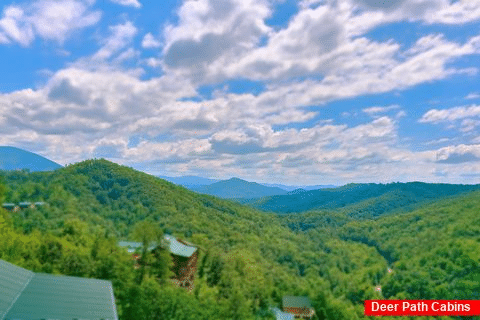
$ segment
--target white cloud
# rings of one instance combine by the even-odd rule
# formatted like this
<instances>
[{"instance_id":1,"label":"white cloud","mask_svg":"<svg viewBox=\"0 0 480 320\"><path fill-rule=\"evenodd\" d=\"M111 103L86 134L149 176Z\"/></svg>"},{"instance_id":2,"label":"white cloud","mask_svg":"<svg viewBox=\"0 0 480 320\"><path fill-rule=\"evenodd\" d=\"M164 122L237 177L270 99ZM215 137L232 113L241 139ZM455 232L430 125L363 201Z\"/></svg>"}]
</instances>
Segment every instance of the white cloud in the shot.
<instances>
[{"instance_id":1,"label":"white cloud","mask_svg":"<svg viewBox=\"0 0 480 320\"><path fill-rule=\"evenodd\" d=\"M375 106L362 109L363 112L368 114L371 115L375 115L375 114L388 112L388 111L397 109L400 107L397 105L392 105L390 106L383 107L379 106Z\"/></svg>"},{"instance_id":2,"label":"white cloud","mask_svg":"<svg viewBox=\"0 0 480 320\"><path fill-rule=\"evenodd\" d=\"M480 98L480 94L473 92L471 93L469 93L464 99L470 100L471 99L478 99Z\"/></svg>"},{"instance_id":3,"label":"white cloud","mask_svg":"<svg viewBox=\"0 0 480 320\"><path fill-rule=\"evenodd\" d=\"M198 81L210 81L218 76L230 61L236 61L238 57L252 50L260 41L262 36L268 35L272 30L263 21L270 15L271 10L267 1L213 0L185 1L178 11L179 21L178 25L169 25L164 29L165 45L163 52L165 66L172 72L189 75Z\"/></svg>"},{"instance_id":4,"label":"white cloud","mask_svg":"<svg viewBox=\"0 0 480 320\"><path fill-rule=\"evenodd\" d=\"M475 15L473 6L454 17L446 13L454 4L439 5L445 1L404 0L389 4L363 0L363 7L352 1L327 1L305 0L299 4L300 10L284 28L271 28L264 22L272 13L272 1L200 0L183 2L178 11L179 23L165 27L161 42L150 33L143 36L142 48L161 48L161 57L142 57L138 64L162 69L162 76L142 81L141 70L122 68L122 62L142 56L133 44L138 29L129 21L110 27L110 34L96 53L54 73L44 87L0 95L0 143L30 144L49 152L54 160L67 163L97 156L111 157L128 165L144 165L151 169L190 172L201 169L222 176L262 177L315 183L320 179L334 182L439 179L434 173L454 174L476 165L477 149L472 147L419 151L409 151L398 134L399 119L407 114L396 105L374 106L362 110L374 119L352 126L331 119L335 113L327 103L335 100L402 89L476 69L457 70L450 64L460 57L480 53L480 35L459 44L439 34L424 35L406 50L394 40L378 41L367 38L365 32L387 22L407 20L441 23L472 21ZM32 12L21 6L11 6L4 10L0 26L0 42L17 42L27 46L37 37L62 41L73 31L64 27L69 15L63 21L57 13L47 14L39 7L35 9L45 22L60 27L40 29L30 19ZM477 106L445 112L435 109L426 113L420 122L429 123L452 122L470 135L479 126ZM199 86L236 78L265 81L265 90L258 94L231 94L227 88L214 91L211 99L199 100ZM85 2L69 0L64 3L83 3L85 10L81 16L90 17L72 24L77 29L94 23L96 17ZM117 1L134 7L138 1ZM436 18L434 12L445 12Z\"/></svg>"},{"instance_id":5,"label":"white cloud","mask_svg":"<svg viewBox=\"0 0 480 320\"><path fill-rule=\"evenodd\" d=\"M147 59L146 59L145 63L149 66L153 68L157 68L161 66L161 60L156 58L151 57Z\"/></svg>"},{"instance_id":6,"label":"white cloud","mask_svg":"<svg viewBox=\"0 0 480 320\"><path fill-rule=\"evenodd\" d=\"M461 119L476 117L480 117L480 106L472 105L467 107L468 106L457 107L446 109L440 110L436 109L432 109L425 113L419 121L423 123L437 123L447 121L453 121Z\"/></svg>"},{"instance_id":7,"label":"white cloud","mask_svg":"<svg viewBox=\"0 0 480 320\"><path fill-rule=\"evenodd\" d=\"M27 6L9 6L4 9L3 16L0 20L0 42L16 42L23 46L27 46L38 36L47 40L54 40L62 43L73 31L94 25L101 19L101 11L90 11L89 6L84 1L74 0L57 1L49 0L38 0Z\"/></svg>"},{"instance_id":8,"label":"white cloud","mask_svg":"<svg viewBox=\"0 0 480 320\"><path fill-rule=\"evenodd\" d=\"M32 42L34 38L34 32L32 24L26 21L24 12L21 8L12 6L11 7L7 7L4 11L2 19L0 21L0 26L1 34L4 39L8 37L8 41L14 41L19 43L24 46L26 46Z\"/></svg>"},{"instance_id":9,"label":"white cloud","mask_svg":"<svg viewBox=\"0 0 480 320\"><path fill-rule=\"evenodd\" d=\"M155 38L151 33L147 33L144 37L142 41L142 47L147 49L154 48L159 48L161 45L161 43L157 40Z\"/></svg>"},{"instance_id":10,"label":"white cloud","mask_svg":"<svg viewBox=\"0 0 480 320\"><path fill-rule=\"evenodd\" d=\"M111 58L115 54L126 47L133 39L137 32L137 28L133 24L132 22L128 21L123 24L118 25L109 27L111 34L104 42L103 46L92 56L92 60L103 60Z\"/></svg>"},{"instance_id":11,"label":"white cloud","mask_svg":"<svg viewBox=\"0 0 480 320\"><path fill-rule=\"evenodd\" d=\"M385 23L405 20L412 21L422 21L429 24L463 24L480 19L480 4L477 0L472 1L468 0L453 1L447 0L402 0L388 1L366 0L352 0L352 4L364 10L359 16L369 16L373 18L372 12L376 13L376 18L370 20L367 24L371 27Z\"/></svg>"},{"instance_id":12,"label":"white cloud","mask_svg":"<svg viewBox=\"0 0 480 320\"><path fill-rule=\"evenodd\" d=\"M477 20L480 18L480 3L477 1L463 0L459 0L461 1L456 1L448 5L444 5L437 11L433 11L428 13L425 18L426 22L431 23L456 24L463 24Z\"/></svg>"},{"instance_id":13,"label":"white cloud","mask_svg":"<svg viewBox=\"0 0 480 320\"><path fill-rule=\"evenodd\" d=\"M425 113L419 120L420 123L431 123L435 124L442 123L446 123L448 126L448 128L455 128L458 126L460 130L465 133L470 132L480 126L480 106L476 105L471 105L440 110L436 109L432 109Z\"/></svg>"},{"instance_id":14,"label":"white cloud","mask_svg":"<svg viewBox=\"0 0 480 320\"><path fill-rule=\"evenodd\" d=\"M436 153L436 161L441 163L452 164L457 164L469 162L476 162L480 163L480 145L467 145L461 144L454 146L450 146L439 149Z\"/></svg>"},{"instance_id":15,"label":"white cloud","mask_svg":"<svg viewBox=\"0 0 480 320\"><path fill-rule=\"evenodd\" d=\"M142 6L140 2L137 0L109 0L112 2L120 5L127 6L132 6L136 8L140 8Z\"/></svg>"}]
</instances>

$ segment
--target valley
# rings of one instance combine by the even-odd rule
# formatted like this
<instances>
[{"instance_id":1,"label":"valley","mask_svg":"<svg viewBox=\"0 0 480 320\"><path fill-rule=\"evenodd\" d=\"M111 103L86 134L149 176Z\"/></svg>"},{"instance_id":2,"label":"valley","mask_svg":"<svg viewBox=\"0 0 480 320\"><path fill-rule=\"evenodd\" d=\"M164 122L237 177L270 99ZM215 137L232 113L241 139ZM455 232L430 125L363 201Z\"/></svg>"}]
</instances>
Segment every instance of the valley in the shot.
<instances>
[{"instance_id":1,"label":"valley","mask_svg":"<svg viewBox=\"0 0 480 320\"><path fill-rule=\"evenodd\" d=\"M283 204L299 201L298 208L309 208L306 212L286 213L286 206L281 206L280 214L262 211L231 201L196 193L153 176L104 160L89 160L49 172L1 171L3 202L41 202L45 205L13 212L1 209L2 227L0 245L0 258L33 271L106 279L112 281L120 319L131 319L133 313L147 319L155 319L161 316L172 319L274 319L270 307L281 307L282 297L292 295L309 297L318 319L363 319L363 301L367 299L478 299L480 270L480 222L478 214L480 193L475 186L423 184L419 183L347 185L341 188L309 191L306 204L302 205L298 194L272 197L294 197ZM200 250L194 290L189 293L165 282L169 260L154 260L146 267L144 279L138 283L138 272L129 256L117 247L118 240L135 240L134 226L145 222L159 229L161 234L171 234L195 244ZM272 199L264 198L264 204Z\"/></svg>"}]
</instances>

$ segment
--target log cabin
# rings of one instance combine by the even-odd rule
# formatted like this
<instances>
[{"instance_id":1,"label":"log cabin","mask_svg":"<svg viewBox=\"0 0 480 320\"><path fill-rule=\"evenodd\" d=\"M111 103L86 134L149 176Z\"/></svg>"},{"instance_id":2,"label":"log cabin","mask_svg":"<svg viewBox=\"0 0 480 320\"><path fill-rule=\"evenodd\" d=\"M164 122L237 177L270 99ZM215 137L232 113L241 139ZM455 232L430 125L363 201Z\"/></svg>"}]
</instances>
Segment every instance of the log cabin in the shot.
<instances>
[{"instance_id":1,"label":"log cabin","mask_svg":"<svg viewBox=\"0 0 480 320\"><path fill-rule=\"evenodd\" d=\"M171 279L172 283L178 286L191 290L193 287L197 269L198 257L198 248L192 244L184 240L179 239L171 235L165 235L164 240L161 245L154 243L148 248L149 251L162 250L169 250L172 259L173 265L171 269L174 275ZM121 241L117 244L121 247L125 247L129 253L131 253L133 259L138 260L138 254L142 247L142 243L138 242Z\"/></svg>"},{"instance_id":2,"label":"log cabin","mask_svg":"<svg viewBox=\"0 0 480 320\"><path fill-rule=\"evenodd\" d=\"M315 314L315 312L312 306L309 298L305 296L284 296L283 299L283 312L294 314L295 318L306 319L312 319Z\"/></svg>"}]
</instances>

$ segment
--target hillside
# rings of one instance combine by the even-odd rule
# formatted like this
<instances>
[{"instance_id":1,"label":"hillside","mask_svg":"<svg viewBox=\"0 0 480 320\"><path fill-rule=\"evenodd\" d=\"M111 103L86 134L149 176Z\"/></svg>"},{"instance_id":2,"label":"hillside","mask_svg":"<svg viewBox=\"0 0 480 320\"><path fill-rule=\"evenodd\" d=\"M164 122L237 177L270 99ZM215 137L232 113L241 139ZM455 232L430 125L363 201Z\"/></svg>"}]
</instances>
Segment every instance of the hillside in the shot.
<instances>
[{"instance_id":1,"label":"hillside","mask_svg":"<svg viewBox=\"0 0 480 320\"><path fill-rule=\"evenodd\" d=\"M200 193L207 194L226 199L236 199L243 198L248 199L265 197L275 195L287 194L287 191L284 190L277 187L267 187L254 182L250 182L237 178L232 178L228 180L223 180L212 184L194 188L193 190Z\"/></svg>"},{"instance_id":2,"label":"hillside","mask_svg":"<svg viewBox=\"0 0 480 320\"><path fill-rule=\"evenodd\" d=\"M339 188L297 192L292 192L287 195L280 195L245 201L243 203L262 210L279 213L295 213L316 210L329 210L340 209L347 215L358 218L372 218L398 210L407 211L429 202L471 191L480 190L480 185L464 185L432 184L416 182L408 183L372 184L350 184Z\"/></svg>"},{"instance_id":3,"label":"hillside","mask_svg":"<svg viewBox=\"0 0 480 320\"><path fill-rule=\"evenodd\" d=\"M270 305L280 306L282 297L287 294L308 295L318 310L332 319L345 312L345 319L360 311L360 306L354 307L352 303L340 297L334 297L323 290L327 285L327 280L319 278L315 273L307 273L307 266L312 265L310 254L314 249L303 236L283 227L275 216L256 211L233 202L198 194L150 175L103 160L89 160L51 172L0 172L6 184L5 200L9 202L32 201L44 201L47 205L34 210L29 209L9 214L13 228L19 237L28 237L23 243L42 238L38 233L54 239L48 247L35 249L29 247L14 250L12 242L0 243L0 254L7 257L10 252L16 252L8 260L36 271L91 276L112 280L120 309L130 310L132 302L149 304L145 308L160 315L165 313L150 305L149 300L164 301L165 307L175 311L168 319L272 319L269 310ZM146 220L158 226L165 232L173 234L198 245L202 248L196 285L196 295L182 297L181 289L167 288L150 291L159 284L149 282L139 287L131 282L133 276L125 270L125 262L116 262L110 258L98 262L96 246L110 239L132 239L132 231L137 223ZM69 248L68 254L61 248ZM49 261L45 256L53 256Z\"/></svg>"},{"instance_id":4,"label":"hillside","mask_svg":"<svg viewBox=\"0 0 480 320\"><path fill-rule=\"evenodd\" d=\"M346 248L362 248L376 253L370 257L384 263L386 268L390 268L391 272L382 271L368 275L374 282L382 287L381 296L388 299L480 299L480 217L478 213L480 206L480 193L478 191L429 204L408 213L384 216L374 220L354 221L344 221L340 213L333 219L324 213L294 214L284 216L284 223L292 226L316 222L315 226L309 228L305 235L328 251L347 257L354 253ZM327 272L331 282L335 276L340 280L347 276L355 289L346 294L351 301L363 301L371 288L362 284L360 274L366 275L365 270L360 270L354 259L349 259L348 266L330 268ZM333 286L332 291L341 290L341 286ZM338 273L343 267L346 274ZM332 264L330 260L325 260L324 264ZM331 220L324 224L318 222ZM332 237L340 240L331 241ZM370 259L366 255L363 259Z\"/></svg>"},{"instance_id":5,"label":"hillside","mask_svg":"<svg viewBox=\"0 0 480 320\"><path fill-rule=\"evenodd\" d=\"M269 306L280 306L283 295L308 295L320 319L363 319L363 300L384 297L446 297L477 298L478 288L477 273L479 265L478 228L479 193L463 195L422 206L414 211L368 219L376 214L362 214L362 220L339 210L284 215L280 216L255 210L233 202L195 193L150 175L103 160L89 160L51 172L0 171L0 178L6 186L5 200L9 202L32 201L45 201L47 206L13 213L0 210L0 231L8 236L0 238L0 257L36 272L50 272L112 280L121 319L132 319L127 315L134 314L140 319L155 319L168 315L168 319L274 319L268 310ZM133 262L115 246L118 239L133 239L135 227L142 220L162 228L163 232L173 234L200 246L199 268L193 295L161 283L148 275L143 282L137 283L138 271L133 270ZM381 294L373 290L377 284L383 285ZM375 209L361 202L352 205ZM421 183L416 190L424 190ZM387 269L394 268L393 276Z\"/></svg>"},{"instance_id":6,"label":"hillside","mask_svg":"<svg viewBox=\"0 0 480 320\"><path fill-rule=\"evenodd\" d=\"M50 160L31 152L26 151L18 148L6 146L0 146L0 170L19 170L26 169L32 172L39 171L48 171L55 170L62 167L62 166Z\"/></svg>"}]
</instances>

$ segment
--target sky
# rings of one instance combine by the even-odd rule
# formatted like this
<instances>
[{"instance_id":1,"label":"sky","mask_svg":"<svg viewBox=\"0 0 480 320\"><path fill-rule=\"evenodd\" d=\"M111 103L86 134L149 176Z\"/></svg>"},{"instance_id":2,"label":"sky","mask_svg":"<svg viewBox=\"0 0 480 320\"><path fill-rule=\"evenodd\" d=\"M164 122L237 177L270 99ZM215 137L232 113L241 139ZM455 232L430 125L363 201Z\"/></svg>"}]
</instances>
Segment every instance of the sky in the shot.
<instances>
[{"instance_id":1,"label":"sky","mask_svg":"<svg viewBox=\"0 0 480 320\"><path fill-rule=\"evenodd\" d=\"M57 0L10 1L0 2L0 144L23 148L65 165L93 158L104 158L151 174L172 176L193 175L221 179L237 177L250 181L301 185L373 182L379 183L417 181L467 184L480 183L480 0L158 0Z\"/></svg>"}]
</instances>

